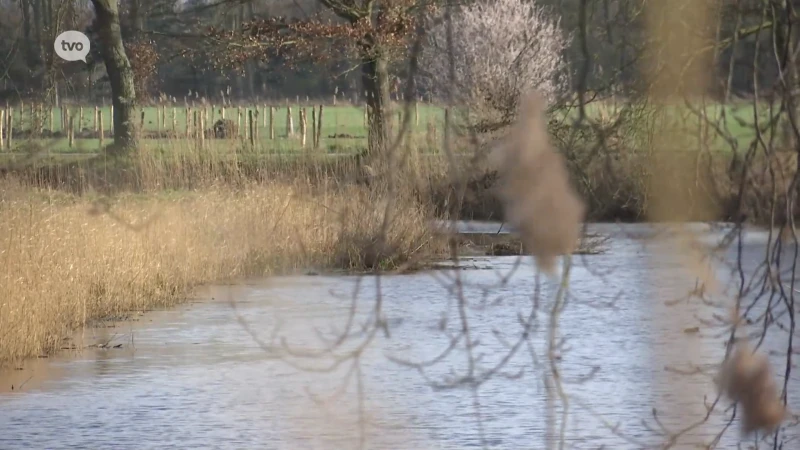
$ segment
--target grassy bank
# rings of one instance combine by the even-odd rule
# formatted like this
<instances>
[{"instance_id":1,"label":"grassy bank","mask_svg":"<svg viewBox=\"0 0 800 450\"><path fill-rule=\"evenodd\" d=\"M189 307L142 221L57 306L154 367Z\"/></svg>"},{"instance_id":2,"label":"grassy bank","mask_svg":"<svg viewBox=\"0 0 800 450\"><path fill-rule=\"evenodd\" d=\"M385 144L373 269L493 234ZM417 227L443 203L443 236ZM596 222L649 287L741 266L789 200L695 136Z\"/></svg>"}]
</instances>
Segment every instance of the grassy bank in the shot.
<instances>
[{"instance_id":1,"label":"grassy bank","mask_svg":"<svg viewBox=\"0 0 800 450\"><path fill-rule=\"evenodd\" d=\"M391 209L374 208L390 201L390 197L380 190L357 186L312 190L301 184L280 182L207 187L193 191L121 195L107 201L90 194L80 196L39 189L6 179L0 187L0 222L2 271L0 289L4 293L0 309L0 364L54 351L71 331L95 320L123 316L128 313L177 302L198 284L247 276L286 272L301 268L390 269L419 262L443 248L429 231L427 210L415 200L391 197ZM384 212L392 214L384 228Z\"/></svg>"}]
</instances>

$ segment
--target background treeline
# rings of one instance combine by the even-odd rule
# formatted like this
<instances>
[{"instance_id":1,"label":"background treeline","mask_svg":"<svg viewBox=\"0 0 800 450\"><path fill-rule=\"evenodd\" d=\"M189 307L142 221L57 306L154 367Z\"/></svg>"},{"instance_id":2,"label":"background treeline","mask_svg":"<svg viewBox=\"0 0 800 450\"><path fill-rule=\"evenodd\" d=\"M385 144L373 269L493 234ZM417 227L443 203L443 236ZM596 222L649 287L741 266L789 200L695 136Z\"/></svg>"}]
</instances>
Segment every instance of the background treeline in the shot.
<instances>
[{"instance_id":1,"label":"background treeline","mask_svg":"<svg viewBox=\"0 0 800 450\"><path fill-rule=\"evenodd\" d=\"M208 28L233 29L253 19L276 17L299 19L318 16L335 22L344 20L334 15L319 0L119 0L123 36L140 85L139 102L147 102L164 95L180 99L190 95L218 99L223 92L228 99L277 99L301 97L328 98L338 92L341 99L355 100L362 91L360 73L351 60L328 58L324 61L298 61L290 66L283 58L267 57L249 62L241 71L217 70L210 61L216 56L203 53ZM90 2L73 0L0 0L0 101L13 103L28 98L52 101L62 98L101 102L111 96L105 68L94 44L88 64L64 62L54 56L53 43L56 34L69 29L84 30L97 42L92 30L93 11ZM574 87L628 96L642 90L641 60L646 54L644 7L648 0L537 0L561 17L562 29L573 37L567 55ZM758 0L718 0L717 5L720 11L714 32L721 45L713 46L719 93L729 90L737 95L753 94L755 85L767 90L775 83L778 69L774 52L769 51L773 40L771 24L781 20L775 17L762 22L763 6ZM404 61L395 61L390 68L392 95L396 96L407 65ZM417 95L428 97L422 85ZM580 37L584 22L587 36ZM766 44L757 50L756 41Z\"/></svg>"}]
</instances>

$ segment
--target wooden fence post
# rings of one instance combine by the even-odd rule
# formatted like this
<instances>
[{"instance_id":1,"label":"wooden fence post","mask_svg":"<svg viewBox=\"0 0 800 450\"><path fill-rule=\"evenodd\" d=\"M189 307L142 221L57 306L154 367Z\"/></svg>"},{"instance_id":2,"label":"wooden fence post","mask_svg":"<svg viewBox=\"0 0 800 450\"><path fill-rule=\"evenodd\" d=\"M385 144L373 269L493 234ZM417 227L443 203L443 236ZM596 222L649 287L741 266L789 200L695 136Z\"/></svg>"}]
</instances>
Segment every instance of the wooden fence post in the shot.
<instances>
[{"instance_id":1,"label":"wooden fence post","mask_svg":"<svg viewBox=\"0 0 800 450\"><path fill-rule=\"evenodd\" d=\"M104 133L103 118L102 111L99 116L99 145L102 150L104 143Z\"/></svg>"},{"instance_id":2,"label":"wooden fence post","mask_svg":"<svg viewBox=\"0 0 800 450\"><path fill-rule=\"evenodd\" d=\"M200 134L199 132L200 138L200 145L201 149L205 149L205 138L206 120L205 118L207 114L206 110L204 109L201 114L200 117ZM213 112L213 107L212 110Z\"/></svg>"},{"instance_id":3,"label":"wooden fence post","mask_svg":"<svg viewBox=\"0 0 800 450\"><path fill-rule=\"evenodd\" d=\"M198 143L200 135L199 124L199 113L200 112L195 109L192 113L192 136L194 139L196 143Z\"/></svg>"},{"instance_id":4,"label":"wooden fence post","mask_svg":"<svg viewBox=\"0 0 800 450\"><path fill-rule=\"evenodd\" d=\"M74 144L74 121L73 114L71 111L67 111L68 134L68 144L70 148L72 148Z\"/></svg>"},{"instance_id":5,"label":"wooden fence post","mask_svg":"<svg viewBox=\"0 0 800 450\"><path fill-rule=\"evenodd\" d=\"M251 147L255 147L255 124L256 124L254 120L253 110L252 109L248 109L248 118L249 138Z\"/></svg>"},{"instance_id":6,"label":"wooden fence post","mask_svg":"<svg viewBox=\"0 0 800 450\"><path fill-rule=\"evenodd\" d=\"M40 137L44 133L45 127L46 115L45 108L44 104L40 103L37 109L37 124L38 130Z\"/></svg>"},{"instance_id":7,"label":"wooden fence post","mask_svg":"<svg viewBox=\"0 0 800 450\"><path fill-rule=\"evenodd\" d=\"M240 105L238 108L237 106L237 128L236 137L239 138L241 137L242 123L242 109Z\"/></svg>"},{"instance_id":8,"label":"wooden fence post","mask_svg":"<svg viewBox=\"0 0 800 450\"><path fill-rule=\"evenodd\" d=\"M275 108L272 106L270 106L269 111L269 127L270 139L273 140L275 139L274 124L274 114Z\"/></svg>"},{"instance_id":9,"label":"wooden fence post","mask_svg":"<svg viewBox=\"0 0 800 450\"><path fill-rule=\"evenodd\" d=\"M185 107L185 133L186 139L190 139L191 132L190 121L190 111L189 106Z\"/></svg>"},{"instance_id":10,"label":"wooden fence post","mask_svg":"<svg viewBox=\"0 0 800 450\"><path fill-rule=\"evenodd\" d=\"M444 131L443 136L445 149L448 149L450 144L450 109L445 107L444 114Z\"/></svg>"},{"instance_id":11,"label":"wooden fence post","mask_svg":"<svg viewBox=\"0 0 800 450\"><path fill-rule=\"evenodd\" d=\"M13 109L9 107L8 111L8 115L7 138L7 147L10 151L12 149L13 137Z\"/></svg>"},{"instance_id":12,"label":"wooden fence post","mask_svg":"<svg viewBox=\"0 0 800 450\"><path fill-rule=\"evenodd\" d=\"M6 118L5 117L5 110L1 109L0 110L0 150L3 150L5 146L5 137L4 133L5 123Z\"/></svg>"},{"instance_id":13,"label":"wooden fence post","mask_svg":"<svg viewBox=\"0 0 800 450\"><path fill-rule=\"evenodd\" d=\"M316 125L317 121L316 107L312 105L312 119L311 123L312 133L312 147L316 147L317 133L317 129Z\"/></svg>"},{"instance_id":14,"label":"wooden fence post","mask_svg":"<svg viewBox=\"0 0 800 450\"><path fill-rule=\"evenodd\" d=\"M319 111L317 125L317 133L315 145L315 149L319 147L321 138L322 130L323 107L323 106L324 105L319 105Z\"/></svg>"},{"instance_id":15,"label":"wooden fence post","mask_svg":"<svg viewBox=\"0 0 800 450\"><path fill-rule=\"evenodd\" d=\"M300 113L300 124L301 142L301 146L304 150L306 146L306 139L307 125L305 115L306 117L306 109L302 108L299 113Z\"/></svg>"},{"instance_id":16,"label":"wooden fence post","mask_svg":"<svg viewBox=\"0 0 800 450\"><path fill-rule=\"evenodd\" d=\"M294 131L293 120L291 110L291 106L287 106L287 116L286 131L287 137L291 137L294 135Z\"/></svg>"},{"instance_id":17,"label":"wooden fence post","mask_svg":"<svg viewBox=\"0 0 800 450\"><path fill-rule=\"evenodd\" d=\"M255 140L258 140L260 135L259 126L259 120L260 112L258 106L255 106L253 110L254 121L253 122L252 133Z\"/></svg>"}]
</instances>

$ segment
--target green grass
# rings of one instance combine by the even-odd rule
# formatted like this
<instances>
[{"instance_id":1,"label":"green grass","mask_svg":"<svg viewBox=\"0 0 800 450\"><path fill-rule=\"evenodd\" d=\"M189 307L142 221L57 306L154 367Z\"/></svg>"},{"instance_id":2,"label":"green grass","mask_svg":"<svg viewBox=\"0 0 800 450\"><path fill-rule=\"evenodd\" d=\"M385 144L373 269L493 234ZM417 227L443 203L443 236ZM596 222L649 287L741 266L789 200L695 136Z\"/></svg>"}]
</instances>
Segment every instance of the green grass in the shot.
<instances>
[{"instance_id":1,"label":"green grass","mask_svg":"<svg viewBox=\"0 0 800 450\"><path fill-rule=\"evenodd\" d=\"M679 149L696 149L701 146L713 151L730 152L736 146L740 151L749 147L756 140L755 116L755 107L751 102L739 101L726 104L709 103L703 107L699 105L689 108L684 104L668 106L656 115L653 107L642 107L635 112L634 118L653 114L635 126L651 126L655 123L673 130L675 140L664 144L670 148ZM615 105L608 101L597 101L586 104L587 117L609 125L624 106L623 102ZM758 109L758 125L764 130L771 116L768 103ZM575 107L556 114L559 118L571 120L578 119L579 110Z\"/></svg>"},{"instance_id":2,"label":"green grass","mask_svg":"<svg viewBox=\"0 0 800 450\"><path fill-rule=\"evenodd\" d=\"M725 105L711 104L705 107L705 115L722 130L724 137L713 127L704 124L695 112L682 105L667 108L668 123L675 129L676 140L667 144L677 149L703 147L717 151L731 151L734 142L740 150L748 147L755 139L753 104L740 102ZM323 109L322 133L318 153L350 153L366 147L367 130L364 124L364 107L342 105L336 106L326 105ZM258 138L254 150L263 153L303 153L299 133L299 108L306 108L309 129L306 133L306 150L312 150L311 113L312 105L291 104L295 135L292 139L286 136L287 106L275 106L274 121L275 139L270 139L263 105L242 106L242 127L246 122L248 111L257 109ZM13 108L14 125L16 137L11 149L5 148L3 152L72 154L97 153L101 147L99 139L76 137L71 148L66 137L45 138L32 141L19 132L21 126L27 130L32 122L28 105L22 115L19 107ZM177 144L193 146L192 142L182 137L186 129L186 107L166 106L166 127L161 126L159 107L146 107L138 109L135 115L138 125L144 112L143 133L171 132L173 128L172 112L175 112L175 127L178 137L167 139L147 137L141 140L141 146L151 149L173 148ZM431 104L419 104L417 118L412 107L410 137L422 150L435 151L442 146L445 113L443 107ZM206 151L230 152L234 149L248 147L243 130L239 139L206 139ZM591 118L610 123L619 109L609 102L596 102L587 104L587 113ZM94 106L83 108L83 119L76 128L94 130ZM111 107L98 108L104 119L105 145L112 141L110 125ZM221 117L220 106L216 106L206 105L207 117L214 118L205 124L207 129ZM53 111L53 131L63 133L60 108ZM558 118L577 119L577 107L555 113ZM398 112L404 112L403 105L398 105L390 115L392 126L396 129L399 123ZM238 106L226 108L226 118L238 123ZM768 105L759 112L759 120L762 125L769 119ZM79 107L69 107L78 122ZM632 127L648 127L646 119L642 124L634 123ZM50 130L49 119L45 118L45 129ZM197 106L192 110L199 110L204 106ZM436 131L429 132L431 124Z\"/></svg>"},{"instance_id":3,"label":"green grass","mask_svg":"<svg viewBox=\"0 0 800 450\"><path fill-rule=\"evenodd\" d=\"M299 107L307 109L306 149L312 149L312 105L296 105L291 105L295 136L291 138L287 137L287 106L275 106L274 119L275 140L270 139L268 124L269 109L264 110L264 105L242 107L240 139L206 139L209 147L229 148L239 142L244 143L245 127L250 109L259 113L254 117L258 127L256 149L272 153L294 152L301 151ZM364 108L353 106L327 106L323 107L322 127L319 148L327 152L338 152L345 148L349 151L366 145L367 129L364 124ZM143 133L173 132L173 109L175 114L174 127L178 139L160 139L147 137L141 140L143 146L154 148L173 146L176 140L185 140L186 122L186 108L167 106L165 126L158 107L139 108L135 114L137 126L142 122L140 113L144 112ZM420 103L417 118L412 107L411 112L411 136L419 140L425 140L429 124L433 124L437 130L442 130L444 122L444 108ZM77 131L72 148L65 137L35 139L44 150L55 153L91 153L99 151L100 143L98 138L81 138ZM28 130L37 120L30 117L28 105L23 115L18 107L13 109L13 120L16 137L10 151L23 151L30 148L30 142L19 130ZM76 129L94 130L94 107L83 107L83 121L79 120L79 107L70 107L76 122ZM97 108L103 117L105 145L111 142L111 107ZM221 106L214 106L206 105L207 117L206 129L210 129L213 123L221 118ZM60 107L53 110L53 132L63 132ZM225 107L225 118L239 124L238 107ZM399 121L398 113L406 112L401 104L390 115L392 126L397 128ZM45 117L45 130L50 131L49 117ZM442 139L442 131L436 131L436 139ZM198 111L204 106L197 106L190 111Z\"/></svg>"}]
</instances>

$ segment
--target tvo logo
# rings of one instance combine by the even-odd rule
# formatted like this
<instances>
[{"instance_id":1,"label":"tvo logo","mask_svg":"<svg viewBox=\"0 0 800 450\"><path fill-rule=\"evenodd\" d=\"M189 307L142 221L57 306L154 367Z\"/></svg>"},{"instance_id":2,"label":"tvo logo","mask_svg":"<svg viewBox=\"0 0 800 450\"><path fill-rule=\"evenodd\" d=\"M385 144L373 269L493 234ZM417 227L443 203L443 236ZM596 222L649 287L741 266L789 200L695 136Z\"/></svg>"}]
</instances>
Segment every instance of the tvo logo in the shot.
<instances>
[{"instance_id":1,"label":"tvo logo","mask_svg":"<svg viewBox=\"0 0 800 450\"><path fill-rule=\"evenodd\" d=\"M90 43L88 37L84 34L78 31L70 30L62 33L56 37L54 44L55 53L61 58L67 61L81 61L86 62L86 57L90 50Z\"/></svg>"},{"instance_id":2,"label":"tvo logo","mask_svg":"<svg viewBox=\"0 0 800 450\"><path fill-rule=\"evenodd\" d=\"M79 42L74 42L70 43L65 40L61 40L61 48L63 52L71 51L75 50L79 52L83 50L83 43Z\"/></svg>"}]
</instances>

